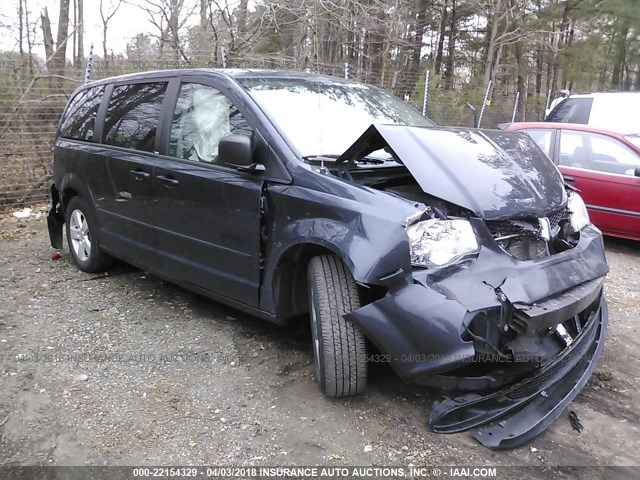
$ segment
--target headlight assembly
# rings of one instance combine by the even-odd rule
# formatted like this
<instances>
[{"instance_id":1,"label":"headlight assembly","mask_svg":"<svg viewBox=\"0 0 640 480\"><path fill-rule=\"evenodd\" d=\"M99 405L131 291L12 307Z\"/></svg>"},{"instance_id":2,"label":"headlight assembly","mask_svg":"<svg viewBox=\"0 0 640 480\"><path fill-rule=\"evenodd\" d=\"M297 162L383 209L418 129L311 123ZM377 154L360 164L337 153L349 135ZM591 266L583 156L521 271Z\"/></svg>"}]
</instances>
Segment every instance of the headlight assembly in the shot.
<instances>
[{"instance_id":1,"label":"headlight assembly","mask_svg":"<svg viewBox=\"0 0 640 480\"><path fill-rule=\"evenodd\" d=\"M578 193L574 192L569 193L567 207L570 212L570 221L571 225L576 232L578 232L591 223L589 217L589 215L585 203Z\"/></svg>"},{"instance_id":2,"label":"headlight assembly","mask_svg":"<svg viewBox=\"0 0 640 480\"><path fill-rule=\"evenodd\" d=\"M475 234L470 223L466 220L457 219L452 220L429 219L407 226L406 230L409 240L412 265L426 267L441 267L456 261L467 255L477 253L479 248Z\"/></svg>"}]
</instances>

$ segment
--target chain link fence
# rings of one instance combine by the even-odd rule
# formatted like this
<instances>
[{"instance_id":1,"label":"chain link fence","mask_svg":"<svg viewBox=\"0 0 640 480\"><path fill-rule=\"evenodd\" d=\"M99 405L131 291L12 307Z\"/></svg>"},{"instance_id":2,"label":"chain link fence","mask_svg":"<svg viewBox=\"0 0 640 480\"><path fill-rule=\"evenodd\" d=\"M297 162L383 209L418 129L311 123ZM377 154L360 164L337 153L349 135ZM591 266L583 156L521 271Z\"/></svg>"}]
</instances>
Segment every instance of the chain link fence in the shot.
<instances>
[{"instance_id":1,"label":"chain link fence","mask_svg":"<svg viewBox=\"0 0 640 480\"><path fill-rule=\"evenodd\" d=\"M70 95L85 80L85 65L67 64L63 75L50 75L41 63L11 55L4 58L0 55L0 139L3 147L0 151L0 209L21 207L46 200L52 172L52 147L60 116ZM138 59L112 58L108 60L95 59L91 72L91 79L97 79L134 72L174 68L213 67L220 69L222 60L228 68L259 68L313 72L345 78L380 86L396 95L427 115L439 125L475 127L482 116L482 128L496 128L499 124L511 122L517 98L512 91L493 89L485 102L486 87L480 86L476 88L456 86L446 90L440 76L424 71L371 71L346 63L330 65L298 61L281 57L257 56L228 59L223 57L214 63L205 61L187 63L161 59ZM539 96L519 102L515 118L519 120L541 120L544 110L545 98ZM428 88L425 96L425 84Z\"/></svg>"}]
</instances>

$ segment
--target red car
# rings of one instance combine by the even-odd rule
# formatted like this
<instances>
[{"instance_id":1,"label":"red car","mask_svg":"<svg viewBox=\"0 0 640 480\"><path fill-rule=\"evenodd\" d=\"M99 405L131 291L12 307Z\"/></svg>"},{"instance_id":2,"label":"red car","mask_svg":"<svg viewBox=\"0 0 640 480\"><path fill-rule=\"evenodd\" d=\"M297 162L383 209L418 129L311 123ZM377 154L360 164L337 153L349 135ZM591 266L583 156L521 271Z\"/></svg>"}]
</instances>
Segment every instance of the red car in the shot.
<instances>
[{"instance_id":1,"label":"red car","mask_svg":"<svg viewBox=\"0 0 640 480\"><path fill-rule=\"evenodd\" d=\"M627 135L594 128L580 124L540 122L511 123L505 130L526 132L555 163L566 180L578 188L587 206L592 222L602 230L604 234L629 239L640 240L640 133Z\"/></svg>"}]
</instances>

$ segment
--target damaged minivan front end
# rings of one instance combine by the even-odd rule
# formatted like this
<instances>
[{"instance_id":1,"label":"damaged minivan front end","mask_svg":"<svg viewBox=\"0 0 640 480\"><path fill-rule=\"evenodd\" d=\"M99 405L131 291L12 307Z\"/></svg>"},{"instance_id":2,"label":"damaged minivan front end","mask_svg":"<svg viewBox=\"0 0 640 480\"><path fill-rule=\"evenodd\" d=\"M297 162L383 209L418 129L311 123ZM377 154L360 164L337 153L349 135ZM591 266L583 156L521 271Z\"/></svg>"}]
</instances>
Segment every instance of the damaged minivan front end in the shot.
<instances>
[{"instance_id":1,"label":"damaged minivan front end","mask_svg":"<svg viewBox=\"0 0 640 480\"><path fill-rule=\"evenodd\" d=\"M416 212L407 218L405 226L412 264L411 281L389 282L387 295L346 315L387 357L397 374L406 381L464 393L435 403L430 419L432 429L443 434L472 430L475 438L490 448L511 448L522 444L546 428L581 390L594 369L603 347L607 321L607 307L603 295L603 281L608 270L600 231L590 223L580 195L565 185L556 168L526 136L489 131L388 126L373 126L337 161L353 180L416 202ZM382 148L411 173L411 179L398 174L381 181L379 172L347 166Z\"/></svg>"}]
</instances>

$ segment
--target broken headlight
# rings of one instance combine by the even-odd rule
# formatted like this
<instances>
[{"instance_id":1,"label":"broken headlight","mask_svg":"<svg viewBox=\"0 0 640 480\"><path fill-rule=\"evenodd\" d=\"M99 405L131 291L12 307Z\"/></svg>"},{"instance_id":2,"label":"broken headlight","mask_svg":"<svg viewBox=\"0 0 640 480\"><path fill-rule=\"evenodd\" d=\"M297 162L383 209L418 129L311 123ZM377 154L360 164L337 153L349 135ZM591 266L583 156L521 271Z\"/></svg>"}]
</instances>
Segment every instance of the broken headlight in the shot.
<instances>
[{"instance_id":1,"label":"broken headlight","mask_svg":"<svg viewBox=\"0 0 640 480\"><path fill-rule=\"evenodd\" d=\"M576 233L591 223L589 217L589 215L585 203L578 193L574 192L569 193L567 207L570 212L570 221L571 225Z\"/></svg>"},{"instance_id":2,"label":"broken headlight","mask_svg":"<svg viewBox=\"0 0 640 480\"><path fill-rule=\"evenodd\" d=\"M441 267L456 261L469 254L478 253L479 247L475 234L468 220L451 220L429 219L407 226L406 230L409 240L411 259L412 265L426 267Z\"/></svg>"}]
</instances>

